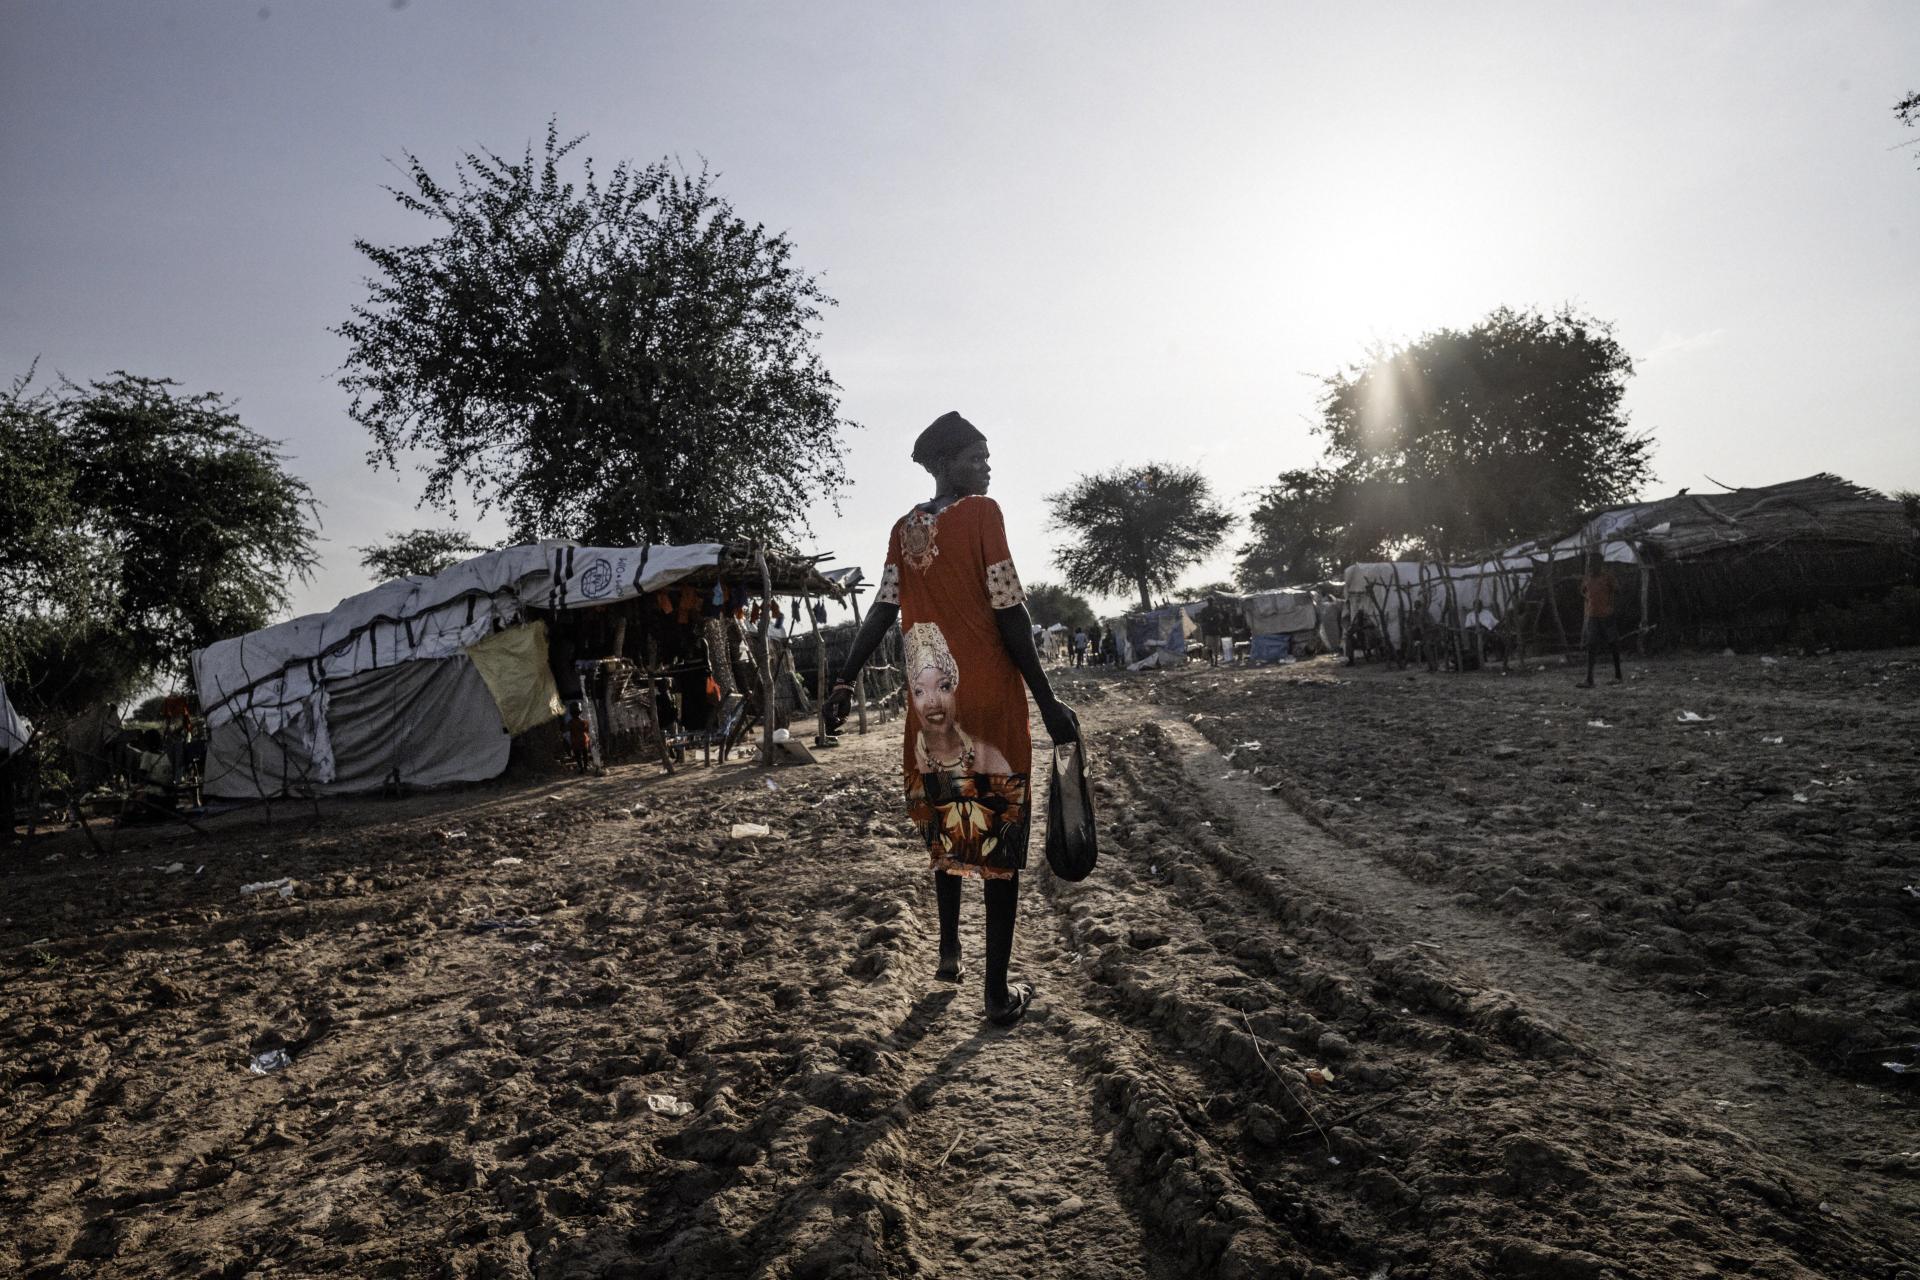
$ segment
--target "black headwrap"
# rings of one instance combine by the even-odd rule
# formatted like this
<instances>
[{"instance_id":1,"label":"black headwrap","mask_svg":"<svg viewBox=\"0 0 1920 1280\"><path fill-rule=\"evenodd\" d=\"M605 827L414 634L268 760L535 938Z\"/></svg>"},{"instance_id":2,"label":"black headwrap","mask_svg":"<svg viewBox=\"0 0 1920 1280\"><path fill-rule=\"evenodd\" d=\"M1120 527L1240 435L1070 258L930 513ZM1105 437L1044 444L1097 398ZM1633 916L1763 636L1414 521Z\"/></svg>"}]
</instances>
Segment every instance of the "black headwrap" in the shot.
<instances>
[{"instance_id":1,"label":"black headwrap","mask_svg":"<svg viewBox=\"0 0 1920 1280\"><path fill-rule=\"evenodd\" d=\"M911 456L913 461L924 466L929 466L973 443L985 441L986 437L957 411L951 411L934 420L916 439Z\"/></svg>"}]
</instances>

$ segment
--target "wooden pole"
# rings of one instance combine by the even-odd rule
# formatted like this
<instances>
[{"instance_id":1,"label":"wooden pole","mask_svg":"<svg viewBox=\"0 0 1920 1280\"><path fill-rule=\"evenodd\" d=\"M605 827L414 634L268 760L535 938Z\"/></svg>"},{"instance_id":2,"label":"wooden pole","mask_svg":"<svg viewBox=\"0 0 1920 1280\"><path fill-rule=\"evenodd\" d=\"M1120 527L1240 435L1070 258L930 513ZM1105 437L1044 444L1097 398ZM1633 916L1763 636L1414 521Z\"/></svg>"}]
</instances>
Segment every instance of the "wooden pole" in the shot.
<instances>
[{"instance_id":1,"label":"wooden pole","mask_svg":"<svg viewBox=\"0 0 1920 1280\"><path fill-rule=\"evenodd\" d=\"M1561 649L1566 651L1570 646L1566 626L1558 604L1555 568L1557 559L1550 546L1547 555L1548 587L1547 598Z\"/></svg>"},{"instance_id":2,"label":"wooden pole","mask_svg":"<svg viewBox=\"0 0 1920 1280\"><path fill-rule=\"evenodd\" d=\"M760 675L763 724L761 758L762 767L773 767L774 732L777 700L773 689L769 644L772 608L772 588L770 572L763 547L755 546L754 559L760 574L762 593L758 634L760 642L757 660Z\"/></svg>"},{"instance_id":3,"label":"wooden pole","mask_svg":"<svg viewBox=\"0 0 1920 1280\"><path fill-rule=\"evenodd\" d=\"M1638 656L1645 657L1647 650L1647 638L1650 622L1649 614L1651 575L1651 563L1646 559L1643 545L1636 549L1639 560L1640 578L1640 612L1637 642Z\"/></svg>"},{"instance_id":4,"label":"wooden pole","mask_svg":"<svg viewBox=\"0 0 1920 1280\"><path fill-rule=\"evenodd\" d=\"M865 735L868 731L866 684L866 675L864 666L856 675L856 697L858 713L858 729L860 734ZM863 626L858 590L850 592L856 627L856 637Z\"/></svg>"},{"instance_id":5,"label":"wooden pole","mask_svg":"<svg viewBox=\"0 0 1920 1280\"><path fill-rule=\"evenodd\" d=\"M817 652L816 705L816 745L825 746L827 729L825 721L825 706L829 692L827 684L828 664L824 636L820 628L813 596L808 596L806 600L812 634L815 640Z\"/></svg>"}]
</instances>

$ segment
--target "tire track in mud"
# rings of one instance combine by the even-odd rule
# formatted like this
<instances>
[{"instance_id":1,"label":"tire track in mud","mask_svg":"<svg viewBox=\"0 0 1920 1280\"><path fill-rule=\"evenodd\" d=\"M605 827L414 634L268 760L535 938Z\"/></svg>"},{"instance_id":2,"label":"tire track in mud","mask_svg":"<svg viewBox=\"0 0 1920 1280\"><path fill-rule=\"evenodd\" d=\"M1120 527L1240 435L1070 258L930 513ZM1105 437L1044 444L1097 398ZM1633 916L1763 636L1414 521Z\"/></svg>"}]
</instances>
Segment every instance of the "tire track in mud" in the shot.
<instances>
[{"instance_id":1,"label":"tire track in mud","mask_svg":"<svg viewBox=\"0 0 1920 1280\"><path fill-rule=\"evenodd\" d=\"M1148 1060L1191 1064L1176 1112L1200 1149L1231 1174L1275 1252L1290 1259L1273 1274L1589 1275L1780 1274L1893 1274L1910 1231L1871 1207L1823 1201L1819 1183L1711 1119L1693 1118L1666 1104L1659 1079L1644 1080L1539 1014L1542 1004L1463 973L1426 939L1389 941L1394 917L1289 876L1274 859L1244 852L1234 833L1237 803L1220 804L1196 772L1227 767L1208 746L1180 743L1166 726L1147 724L1107 730L1095 743L1105 856L1098 874L1083 885L1042 884L1071 945L1078 947L1086 1003L1143 1045ZM1238 1257L1199 1245L1194 1260L1234 1275ZM1316 1065L1335 1072L1332 1089L1318 1093L1306 1080Z\"/></svg>"}]
</instances>

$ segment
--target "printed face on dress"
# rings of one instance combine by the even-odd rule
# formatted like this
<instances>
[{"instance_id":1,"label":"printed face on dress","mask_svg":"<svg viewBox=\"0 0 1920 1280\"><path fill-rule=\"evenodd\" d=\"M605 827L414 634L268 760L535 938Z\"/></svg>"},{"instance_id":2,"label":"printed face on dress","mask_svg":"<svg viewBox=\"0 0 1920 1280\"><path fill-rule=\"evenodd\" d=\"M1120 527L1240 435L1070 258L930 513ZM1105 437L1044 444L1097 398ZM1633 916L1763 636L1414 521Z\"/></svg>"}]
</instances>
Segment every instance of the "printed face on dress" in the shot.
<instances>
[{"instance_id":1,"label":"printed face on dress","mask_svg":"<svg viewBox=\"0 0 1920 1280\"><path fill-rule=\"evenodd\" d=\"M944 482L942 487L962 495L984 495L989 487L991 475L989 445L984 441L974 441L942 461L938 475Z\"/></svg>"},{"instance_id":2,"label":"printed face on dress","mask_svg":"<svg viewBox=\"0 0 1920 1280\"><path fill-rule=\"evenodd\" d=\"M935 666L927 664L914 673L911 685L912 697L923 726L939 734L945 734L954 725L954 684Z\"/></svg>"}]
</instances>

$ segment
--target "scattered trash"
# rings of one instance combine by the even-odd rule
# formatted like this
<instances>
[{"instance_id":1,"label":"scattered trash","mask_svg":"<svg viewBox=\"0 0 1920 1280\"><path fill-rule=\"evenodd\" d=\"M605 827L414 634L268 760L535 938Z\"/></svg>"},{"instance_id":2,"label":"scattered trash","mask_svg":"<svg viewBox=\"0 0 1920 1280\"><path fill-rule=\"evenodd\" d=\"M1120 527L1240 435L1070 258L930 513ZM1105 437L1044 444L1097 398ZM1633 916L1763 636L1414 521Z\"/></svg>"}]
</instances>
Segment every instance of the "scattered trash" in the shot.
<instances>
[{"instance_id":1,"label":"scattered trash","mask_svg":"<svg viewBox=\"0 0 1920 1280\"><path fill-rule=\"evenodd\" d=\"M483 932L508 929L521 929L538 927L541 918L535 916L508 918L489 918L472 922L467 926L471 932Z\"/></svg>"},{"instance_id":2,"label":"scattered trash","mask_svg":"<svg viewBox=\"0 0 1920 1280\"><path fill-rule=\"evenodd\" d=\"M172 864L164 867L155 866L155 869L165 874L173 874L182 872L185 865L181 862L176 862Z\"/></svg>"},{"instance_id":3,"label":"scattered trash","mask_svg":"<svg viewBox=\"0 0 1920 1280\"><path fill-rule=\"evenodd\" d=\"M1764 665L1770 666L1779 664L1779 659L1772 656L1762 656L1759 661Z\"/></svg>"},{"instance_id":4,"label":"scattered trash","mask_svg":"<svg viewBox=\"0 0 1920 1280\"><path fill-rule=\"evenodd\" d=\"M767 789L775 791L779 790L778 784L771 777L762 779Z\"/></svg>"},{"instance_id":5,"label":"scattered trash","mask_svg":"<svg viewBox=\"0 0 1920 1280\"><path fill-rule=\"evenodd\" d=\"M1340 1158L1336 1156L1328 1156L1328 1163L1331 1165L1337 1166L1341 1164Z\"/></svg>"},{"instance_id":6,"label":"scattered trash","mask_svg":"<svg viewBox=\"0 0 1920 1280\"><path fill-rule=\"evenodd\" d=\"M275 892L283 898L291 898L293 891L293 881L289 876L275 879L243 885L240 890L241 896L251 896L258 893Z\"/></svg>"},{"instance_id":7,"label":"scattered trash","mask_svg":"<svg viewBox=\"0 0 1920 1280\"><path fill-rule=\"evenodd\" d=\"M292 1060L285 1050L276 1048L253 1057L249 1065L250 1072L257 1075L266 1075L289 1067Z\"/></svg>"},{"instance_id":8,"label":"scattered trash","mask_svg":"<svg viewBox=\"0 0 1920 1280\"><path fill-rule=\"evenodd\" d=\"M1881 1064L1884 1068L1897 1074L1904 1074L1912 1070L1914 1064L1886 1061Z\"/></svg>"},{"instance_id":9,"label":"scattered trash","mask_svg":"<svg viewBox=\"0 0 1920 1280\"><path fill-rule=\"evenodd\" d=\"M464 829L435 829L433 834L444 842L450 842L467 838L468 832Z\"/></svg>"},{"instance_id":10,"label":"scattered trash","mask_svg":"<svg viewBox=\"0 0 1920 1280\"><path fill-rule=\"evenodd\" d=\"M1591 728L1602 729L1609 729L1615 727L1602 719L1587 720L1587 726Z\"/></svg>"},{"instance_id":11,"label":"scattered trash","mask_svg":"<svg viewBox=\"0 0 1920 1280\"><path fill-rule=\"evenodd\" d=\"M789 730L784 728L776 728L773 732L772 738L773 742L777 744L789 741L791 736Z\"/></svg>"},{"instance_id":12,"label":"scattered trash","mask_svg":"<svg viewBox=\"0 0 1920 1280\"><path fill-rule=\"evenodd\" d=\"M1716 717L1709 715L1704 716L1690 710L1681 710L1676 719L1682 723L1704 723L1714 721Z\"/></svg>"},{"instance_id":13,"label":"scattered trash","mask_svg":"<svg viewBox=\"0 0 1920 1280\"><path fill-rule=\"evenodd\" d=\"M1763 737L1763 742L1772 745L1784 745L1785 742L1784 735L1771 736Z\"/></svg>"},{"instance_id":14,"label":"scattered trash","mask_svg":"<svg viewBox=\"0 0 1920 1280\"><path fill-rule=\"evenodd\" d=\"M1906 893L1920 899L1920 887L1910 884L1903 886Z\"/></svg>"},{"instance_id":15,"label":"scattered trash","mask_svg":"<svg viewBox=\"0 0 1920 1280\"><path fill-rule=\"evenodd\" d=\"M741 839L770 836L771 832L769 826L759 823L737 822L731 825L730 838L735 839Z\"/></svg>"},{"instance_id":16,"label":"scattered trash","mask_svg":"<svg viewBox=\"0 0 1920 1280\"><path fill-rule=\"evenodd\" d=\"M1303 1074L1308 1083L1322 1087L1330 1086L1335 1078L1334 1073L1326 1067L1314 1067L1306 1070Z\"/></svg>"},{"instance_id":17,"label":"scattered trash","mask_svg":"<svg viewBox=\"0 0 1920 1280\"><path fill-rule=\"evenodd\" d=\"M497 858L490 864L493 866L508 866L521 865L524 860L520 857L508 855Z\"/></svg>"},{"instance_id":18,"label":"scattered trash","mask_svg":"<svg viewBox=\"0 0 1920 1280\"><path fill-rule=\"evenodd\" d=\"M651 1112L675 1117L685 1116L693 1111L693 1105L670 1094L648 1094L644 1101Z\"/></svg>"},{"instance_id":19,"label":"scattered trash","mask_svg":"<svg viewBox=\"0 0 1920 1280\"><path fill-rule=\"evenodd\" d=\"M1810 803L1808 793L1800 792L1793 793L1792 799L1795 803L1804 804Z\"/></svg>"}]
</instances>

